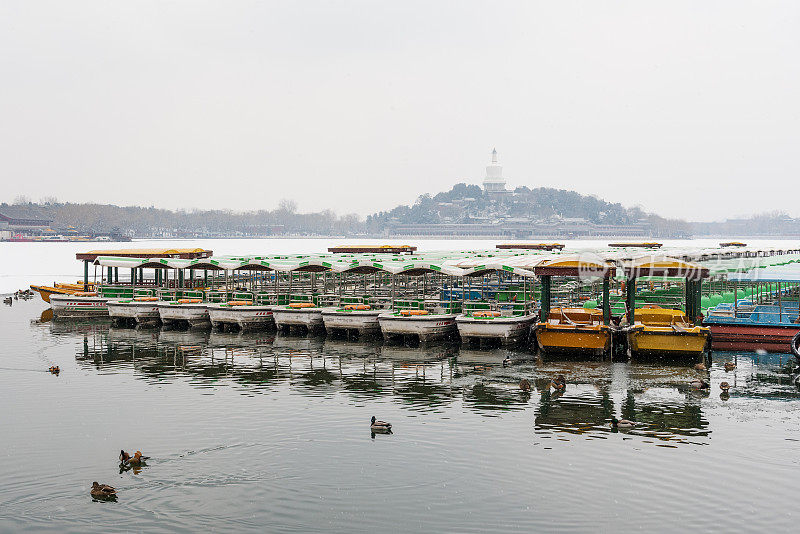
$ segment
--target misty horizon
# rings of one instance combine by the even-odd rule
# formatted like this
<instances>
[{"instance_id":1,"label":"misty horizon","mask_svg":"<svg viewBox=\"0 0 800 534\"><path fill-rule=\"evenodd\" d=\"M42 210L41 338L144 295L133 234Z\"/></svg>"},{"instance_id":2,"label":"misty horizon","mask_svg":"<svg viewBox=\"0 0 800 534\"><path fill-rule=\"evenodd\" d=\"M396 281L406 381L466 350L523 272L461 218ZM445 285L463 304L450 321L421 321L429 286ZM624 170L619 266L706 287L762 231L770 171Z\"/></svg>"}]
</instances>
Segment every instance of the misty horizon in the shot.
<instances>
[{"instance_id":1,"label":"misty horizon","mask_svg":"<svg viewBox=\"0 0 800 534\"><path fill-rule=\"evenodd\" d=\"M3 200L10 203L17 196L182 209L272 210L284 199L296 200L300 212L332 211L363 216L413 202L420 194L446 191L455 183L480 184L492 147L497 147L509 185L571 190L667 217L708 221L775 211L800 216L794 196L781 194L800 169L797 158L800 73L797 66L799 5L792 3L628 3L408 3L393 5L353 2L191 4L79 2L6 2L0 20L0 60L4 74L2 109L7 127L2 134L3 173L12 186Z\"/></svg>"}]
</instances>

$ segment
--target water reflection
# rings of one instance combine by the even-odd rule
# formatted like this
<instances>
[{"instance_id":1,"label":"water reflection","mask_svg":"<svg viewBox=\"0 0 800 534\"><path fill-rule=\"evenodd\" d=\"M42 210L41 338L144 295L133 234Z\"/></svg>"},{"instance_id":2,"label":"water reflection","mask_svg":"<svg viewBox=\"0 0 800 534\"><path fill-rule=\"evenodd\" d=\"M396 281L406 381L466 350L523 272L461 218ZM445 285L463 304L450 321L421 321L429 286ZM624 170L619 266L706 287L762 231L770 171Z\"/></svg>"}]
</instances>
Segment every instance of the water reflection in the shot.
<instances>
[{"instance_id":1,"label":"water reflection","mask_svg":"<svg viewBox=\"0 0 800 534\"><path fill-rule=\"evenodd\" d=\"M469 411L491 417L510 411L530 410L536 437L564 439L606 439L613 432L608 422L614 416L635 421L637 425L624 433L667 447L683 443L704 444L711 436L711 427L702 407L722 405L729 400L770 398L793 399L800 395L786 367L787 357L767 357L755 354L716 354L711 369L701 375L712 383L712 393L696 391L687 385L701 374L685 367L601 362L524 362L503 366L502 361L514 354L507 351L458 351L446 346L415 348L310 337L306 338L254 333L233 333L117 328L104 324L48 324L53 334L78 339L76 359L84 366L105 373L132 372L136 378L164 382L183 380L198 388L240 387L247 394L266 393L283 389L311 397L347 396L356 404L380 398L418 412L436 412L457 404ZM560 373L568 377L565 391L551 389L551 380ZM517 384L524 377L534 385L531 392L522 392ZM719 392L720 381L731 383L730 393ZM723 362L736 360L736 369L726 372Z\"/></svg>"}]
</instances>

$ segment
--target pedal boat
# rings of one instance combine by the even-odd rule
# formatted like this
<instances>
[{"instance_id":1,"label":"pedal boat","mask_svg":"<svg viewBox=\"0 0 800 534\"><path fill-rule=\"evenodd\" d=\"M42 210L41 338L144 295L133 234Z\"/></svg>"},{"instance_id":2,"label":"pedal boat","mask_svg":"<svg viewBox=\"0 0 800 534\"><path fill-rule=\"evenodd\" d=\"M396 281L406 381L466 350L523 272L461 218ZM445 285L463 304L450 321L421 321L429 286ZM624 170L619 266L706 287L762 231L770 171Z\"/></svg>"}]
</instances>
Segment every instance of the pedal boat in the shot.
<instances>
[{"instance_id":1,"label":"pedal boat","mask_svg":"<svg viewBox=\"0 0 800 534\"><path fill-rule=\"evenodd\" d=\"M554 308L550 310L546 321L537 323L535 327L535 335L539 350L545 353L587 354L595 356L602 356L610 350L611 344L611 330L609 326L603 324L603 315L602 310L578 308Z\"/></svg>"},{"instance_id":2,"label":"pedal boat","mask_svg":"<svg viewBox=\"0 0 800 534\"><path fill-rule=\"evenodd\" d=\"M207 306L201 298L183 298L172 301L162 301L158 303L158 312L161 320L164 325L177 325L185 323L191 328L211 328L211 321Z\"/></svg>"},{"instance_id":3,"label":"pedal boat","mask_svg":"<svg viewBox=\"0 0 800 534\"><path fill-rule=\"evenodd\" d=\"M206 308L211 322L214 328L223 328L233 326L237 327L243 331L265 329L274 327L275 322L271 305L255 305L250 301L229 301L225 303L206 304Z\"/></svg>"},{"instance_id":4,"label":"pedal boat","mask_svg":"<svg viewBox=\"0 0 800 534\"><path fill-rule=\"evenodd\" d=\"M710 328L692 325L682 310L657 308L644 308L635 310L635 323L628 330L627 335L629 347L632 355L664 357L699 357L705 352L709 343Z\"/></svg>"}]
</instances>

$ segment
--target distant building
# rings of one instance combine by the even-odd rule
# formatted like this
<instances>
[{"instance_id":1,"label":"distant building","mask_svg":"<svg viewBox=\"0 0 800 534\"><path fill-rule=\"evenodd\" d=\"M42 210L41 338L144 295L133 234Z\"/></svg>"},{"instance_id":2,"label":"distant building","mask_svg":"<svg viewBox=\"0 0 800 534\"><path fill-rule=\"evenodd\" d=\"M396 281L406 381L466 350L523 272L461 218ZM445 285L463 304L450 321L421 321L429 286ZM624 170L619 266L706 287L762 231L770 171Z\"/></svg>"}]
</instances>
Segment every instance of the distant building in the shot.
<instances>
[{"instance_id":1,"label":"distant building","mask_svg":"<svg viewBox=\"0 0 800 534\"><path fill-rule=\"evenodd\" d=\"M491 157L491 164L486 167L486 175L483 182L483 187L485 192L491 194L504 194L509 192L506 188L506 182L502 175L502 166L498 163L497 150L493 149Z\"/></svg>"},{"instance_id":2,"label":"distant building","mask_svg":"<svg viewBox=\"0 0 800 534\"><path fill-rule=\"evenodd\" d=\"M50 227L52 220L10 217L0 213L0 230L16 233L22 233L27 235L40 234Z\"/></svg>"}]
</instances>

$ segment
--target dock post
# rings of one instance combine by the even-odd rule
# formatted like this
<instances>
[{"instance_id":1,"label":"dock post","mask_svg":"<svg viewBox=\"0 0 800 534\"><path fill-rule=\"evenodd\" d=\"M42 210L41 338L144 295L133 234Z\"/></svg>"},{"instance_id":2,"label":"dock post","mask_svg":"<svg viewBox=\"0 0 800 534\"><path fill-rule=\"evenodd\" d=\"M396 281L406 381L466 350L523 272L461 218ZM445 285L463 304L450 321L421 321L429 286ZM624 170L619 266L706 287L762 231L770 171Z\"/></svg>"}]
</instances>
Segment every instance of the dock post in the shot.
<instances>
[{"instance_id":1,"label":"dock post","mask_svg":"<svg viewBox=\"0 0 800 534\"><path fill-rule=\"evenodd\" d=\"M546 322L549 314L551 302L551 275L541 275L541 303L540 316L542 322Z\"/></svg>"},{"instance_id":2,"label":"dock post","mask_svg":"<svg viewBox=\"0 0 800 534\"><path fill-rule=\"evenodd\" d=\"M635 321L635 304L636 282L636 278L628 278L626 285L626 305L628 317L628 324L632 326Z\"/></svg>"},{"instance_id":3,"label":"dock post","mask_svg":"<svg viewBox=\"0 0 800 534\"><path fill-rule=\"evenodd\" d=\"M88 292L88 285L89 281L88 268L89 263L88 260L84 260L84 283L83 281L84 289L83 287L84 292Z\"/></svg>"},{"instance_id":4,"label":"dock post","mask_svg":"<svg viewBox=\"0 0 800 534\"><path fill-rule=\"evenodd\" d=\"M604 277L603 282L602 306L603 320L605 326L610 326L610 282L608 277Z\"/></svg>"}]
</instances>

